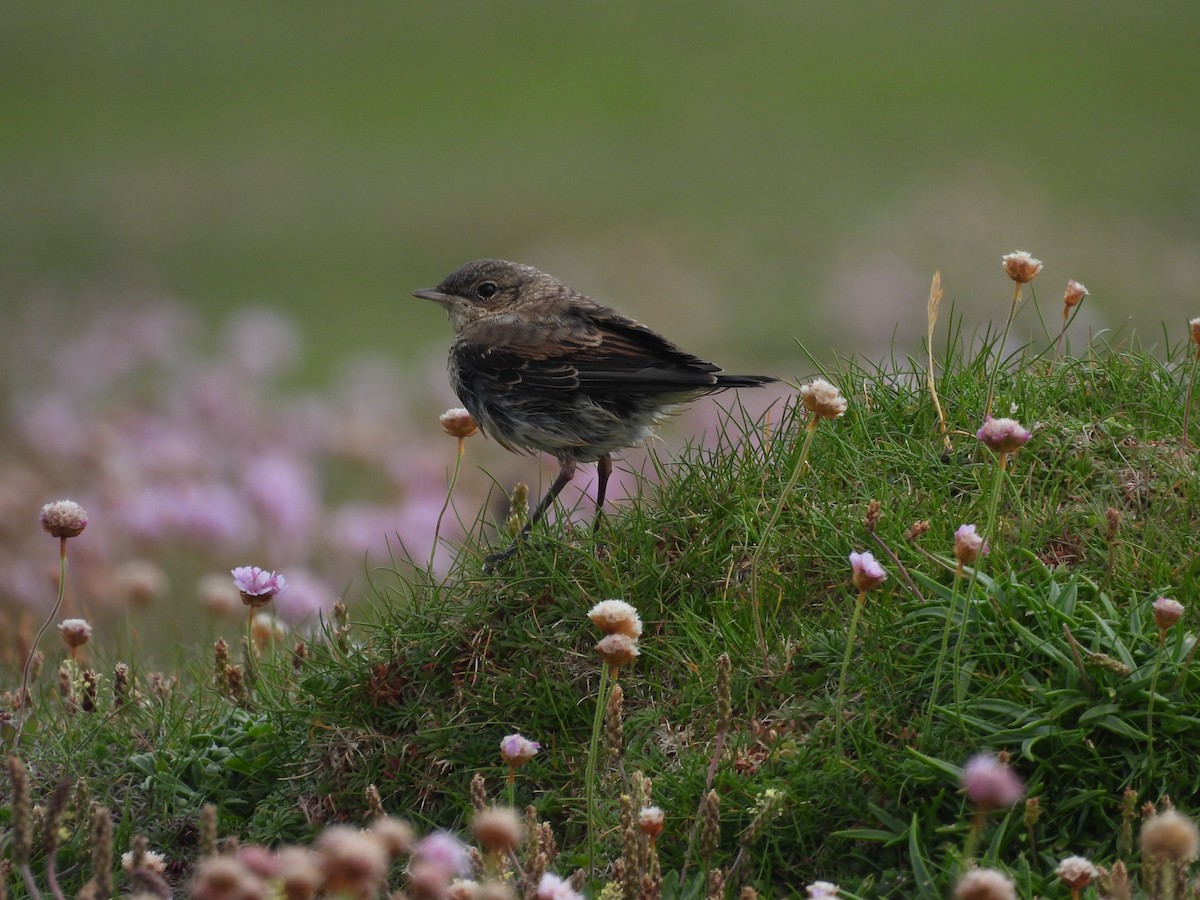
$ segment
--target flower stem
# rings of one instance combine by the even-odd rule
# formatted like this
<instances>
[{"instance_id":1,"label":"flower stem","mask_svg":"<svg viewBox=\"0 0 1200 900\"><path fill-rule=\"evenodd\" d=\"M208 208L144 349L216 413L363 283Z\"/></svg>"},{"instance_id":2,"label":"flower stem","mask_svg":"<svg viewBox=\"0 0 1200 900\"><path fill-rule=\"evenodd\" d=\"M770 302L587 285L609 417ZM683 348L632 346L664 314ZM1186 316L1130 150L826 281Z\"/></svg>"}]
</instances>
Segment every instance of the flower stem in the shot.
<instances>
[{"instance_id":1,"label":"flower stem","mask_svg":"<svg viewBox=\"0 0 1200 900\"><path fill-rule=\"evenodd\" d=\"M952 667L955 674L955 687L954 696L955 714L960 728L966 736L966 729L962 717L963 683L961 664L961 652L963 640L967 627L967 614L982 562L982 553L972 568L972 573L964 595L962 620L956 642ZM1000 452L998 456L991 495L989 499L983 546L989 547L992 554L995 550L994 530L996 523L999 497L1007 466L1008 452Z\"/></svg>"},{"instance_id":2,"label":"flower stem","mask_svg":"<svg viewBox=\"0 0 1200 900\"><path fill-rule=\"evenodd\" d=\"M941 640L938 658L934 674L934 680L929 699L924 725L922 731L922 736L926 737L930 733L934 706L936 706L948 644L952 621L958 606L959 592L964 567L959 563L955 573L952 596L946 615ZM965 627L965 610L963 626Z\"/></svg>"},{"instance_id":3,"label":"flower stem","mask_svg":"<svg viewBox=\"0 0 1200 900\"><path fill-rule=\"evenodd\" d=\"M1184 403L1182 430L1182 445L1185 449L1190 446L1189 437L1189 417L1193 394L1197 376L1197 370L1200 369L1200 355L1192 363L1188 387Z\"/></svg>"},{"instance_id":4,"label":"flower stem","mask_svg":"<svg viewBox=\"0 0 1200 900\"><path fill-rule=\"evenodd\" d=\"M842 711L846 678L853 650L858 623L865 603L866 591L859 591L855 601L855 608L852 616L844 654L840 672L838 690L835 703L835 747L838 755L842 756Z\"/></svg>"},{"instance_id":5,"label":"flower stem","mask_svg":"<svg viewBox=\"0 0 1200 900\"><path fill-rule=\"evenodd\" d=\"M998 372L1004 361L1004 351L1009 333L1016 314L1022 291L1022 286L1020 282L1016 282L1011 306L1002 337L997 349L996 360L989 377L987 398L985 408L985 418L991 415L994 396L994 389Z\"/></svg>"},{"instance_id":6,"label":"flower stem","mask_svg":"<svg viewBox=\"0 0 1200 900\"><path fill-rule=\"evenodd\" d=\"M456 457L451 479L445 500L436 521L433 542L427 566L428 573L432 579L434 561L439 541L440 530L444 516L451 502L452 495L458 478L465 449L465 438L459 437Z\"/></svg>"},{"instance_id":7,"label":"flower stem","mask_svg":"<svg viewBox=\"0 0 1200 900\"><path fill-rule=\"evenodd\" d=\"M1159 642L1159 651L1156 658L1151 680L1147 712L1147 758L1149 773L1149 780L1152 784L1154 779L1155 767L1154 751L1155 747L1153 715L1156 697L1157 684L1165 651L1166 629L1160 629Z\"/></svg>"},{"instance_id":8,"label":"flower stem","mask_svg":"<svg viewBox=\"0 0 1200 900\"><path fill-rule=\"evenodd\" d=\"M595 796L596 792L597 764L604 711L607 704L608 682L608 671L610 667L606 664L602 666L596 711L594 718L592 736L587 760L585 779L585 796L588 840L588 863L587 870L590 878L594 870L596 855L595 849L597 829L596 821L597 813Z\"/></svg>"},{"instance_id":9,"label":"flower stem","mask_svg":"<svg viewBox=\"0 0 1200 900\"><path fill-rule=\"evenodd\" d=\"M21 688L19 696L20 712L15 731L12 745L14 753L18 750L23 728L27 720L31 699L29 695L29 678L33 660L40 642L47 629L57 616L64 598L67 570L67 537L60 537L60 562L59 587L55 603L49 615L37 632L31 644L23 667Z\"/></svg>"},{"instance_id":10,"label":"flower stem","mask_svg":"<svg viewBox=\"0 0 1200 900\"><path fill-rule=\"evenodd\" d=\"M750 589L755 630L763 660L764 672L769 671L769 658L762 619L758 577L762 553L769 542L770 535L778 521L788 498L805 466L807 457L820 417L815 414L810 414L806 427L806 433L799 457L760 536L759 541L751 562Z\"/></svg>"}]
</instances>

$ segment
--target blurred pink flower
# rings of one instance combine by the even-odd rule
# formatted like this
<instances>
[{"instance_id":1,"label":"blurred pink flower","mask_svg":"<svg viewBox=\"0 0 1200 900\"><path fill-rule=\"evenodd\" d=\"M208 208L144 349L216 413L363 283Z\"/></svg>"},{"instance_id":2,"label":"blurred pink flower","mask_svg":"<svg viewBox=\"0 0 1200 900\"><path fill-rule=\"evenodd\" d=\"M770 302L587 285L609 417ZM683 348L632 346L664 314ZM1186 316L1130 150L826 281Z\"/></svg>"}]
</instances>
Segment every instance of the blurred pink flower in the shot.
<instances>
[{"instance_id":1,"label":"blurred pink flower","mask_svg":"<svg viewBox=\"0 0 1200 900\"><path fill-rule=\"evenodd\" d=\"M333 589L325 582L307 570L288 568L289 574L287 581L288 590L276 597L276 613L285 622L291 626L306 625L314 625L322 615L329 617L338 598Z\"/></svg>"},{"instance_id":2,"label":"blurred pink flower","mask_svg":"<svg viewBox=\"0 0 1200 900\"><path fill-rule=\"evenodd\" d=\"M964 766L962 774L962 786L967 797L976 807L984 811L1011 807L1024 796L1024 783L1012 769L993 754L981 753L970 758Z\"/></svg>"},{"instance_id":3,"label":"blurred pink flower","mask_svg":"<svg viewBox=\"0 0 1200 900\"><path fill-rule=\"evenodd\" d=\"M469 853L465 844L449 832L439 830L431 833L419 841L413 849L413 861L432 866L449 875L465 878L470 875L471 867Z\"/></svg>"}]
</instances>

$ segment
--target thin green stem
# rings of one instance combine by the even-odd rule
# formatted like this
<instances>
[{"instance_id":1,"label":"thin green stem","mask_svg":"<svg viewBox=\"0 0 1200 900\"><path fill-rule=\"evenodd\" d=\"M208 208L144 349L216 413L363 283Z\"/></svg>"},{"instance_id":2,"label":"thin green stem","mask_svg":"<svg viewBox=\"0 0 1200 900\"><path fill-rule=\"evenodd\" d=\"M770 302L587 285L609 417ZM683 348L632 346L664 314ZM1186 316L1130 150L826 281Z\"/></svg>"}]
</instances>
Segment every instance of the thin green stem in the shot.
<instances>
[{"instance_id":1,"label":"thin green stem","mask_svg":"<svg viewBox=\"0 0 1200 900\"><path fill-rule=\"evenodd\" d=\"M597 763L600 750L600 736L602 729L604 711L607 705L608 683L608 667L606 663L602 668L595 716L586 767L585 782L585 795L588 842L588 877L594 872L596 856L597 815L596 798Z\"/></svg>"},{"instance_id":2,"label":"thin green stem","mask_svg":"<svg viewBox=\"0 0 1200 900\"><path fill-rule=\"evenodd\" d=\"M1005 348L1012 324L1016 315L1022 291L1022 284L1016 281L1013 298L1001 340L997 347L996 358L989 377L987 398L985 408L985 418L991 414L994 397L995 384L999 369L1003 366Z\"/></svg>"},{"instance_id":3,"label":"thin green stem","mask_svg":"<svg viewBox=\"0 0 1200 900\"><path fill-rule=\"evenodd\" d=\"M1157 688L1157 684L1165 651L1166 629L1160 629L1159 642L1159 649L1152 674L1147 712L1147 740L1149 779L1152 786L1155 776L1155 759L1154 722L1153 717Z\"/></svg>"},{"instance_id":4,"label":"thin green stem","mask_svg":"<svg viewBox=\"0 0 1200 900\"><path fill-rule=\"evenodd\" d=\"M1200 355L1193 361L1187 390L1184 404L1182 428L1182 444L1184 448L1190 447L1189 432L1189 425L1190 411L1194 389L1197 378L1197 372L1200 367Z\"/></svg>"},{"instance_id":5,"label":"thin green stem","mask_svg":"<svg viewBox=\"0 0 1200 900\"><path fill-rule=\"evenodd\" d=\"M934 673L934 679L928 703L924 725L922 731L922 737L926 738L930 734L933 712L937 701L945 658L947 652L951 625L958 606L959 592L963 571L961 563L956 569L951 600L947 610L940 645L938 658Z\"/></svg>"},{"instance_id":6,"label":"thin green stem","mask_svg":"<svg viewBox=\"0 0 1200 900\"><path fill-rule=\"evenodd\" d=\"M835 704L835 748L838 756L842 756L842 731L843 719L842 712L846 679L855 641L855 637L859 620L865 603L866 591L859 591L855 601L855 607L851 620L846 646L840 671L838 689Z\"/></svg>"},{"instance_id":7,"label":"thin green stem","mask_svg":"<svg viewBox=\"0 0 1200 900\"><path fill-rule=\"evenodd\" d=\"M763 660L764 672L769 671L769 658L761 612L761 597L759 591L759 573L761 557L769 541L769 537L778 521L788 498L805 466L807 457L820 417L812 412L806 424L806 434L799 456L772 512L760 535L757 547L751 561L750 589L755 630Z\"/></svg>"},{"instance_id":8,"label":"thin green stem","mask_svg":"<svg viewBox=\"0 0 1200 900\"><path fill-rule=\"evenodd\" d=\"M37 632L30 646L22 671L21 691L19 695L20 713L14 734L12 747L14 752L18 750L24 726L26 722L31 704L31 698L29 692L29 678L33 660L41 640L49 626L57 616L64 598L67 570L67 537L60 537L60 567L58 591L55 603L50 613Z\"/></svg>"},{"instance_id":9,"label":"thin green stem","mask_svg":"<svg viewBox=\"0 0 1200 900\"><path fill-rule=\"evenodd\" d=\"M970 604L978 578L984 548L988 548L989 553L994 551L994 532L997 516L999 497L1006 471L1009 453L998 454L992 490L989 500L984 535L984 542L981 548L980 558L972 568L972 573L964 595L962 620L956 640L953 663L955 689L954 694L955 715L960 728L966 737L966 730L962 715L963 692L964 688L961 666L961 653L963 641L967 628L967 617Z\"/></svg>"},{"instance_id":10,"label":"thin green stem","mask_svg":"<svg viewBox=\"0 0 1200 900\"><path fill-rule=\"evenodd\" d=\"M451 479L445 500L436 521L432 547L427 565L427 571L432 579L433 573L433 567L439 540L440 530L444 516L451 502L453 492L457 482L465 449L465 438L459 437L457 452Z\"/></svg>"}]
</instances>

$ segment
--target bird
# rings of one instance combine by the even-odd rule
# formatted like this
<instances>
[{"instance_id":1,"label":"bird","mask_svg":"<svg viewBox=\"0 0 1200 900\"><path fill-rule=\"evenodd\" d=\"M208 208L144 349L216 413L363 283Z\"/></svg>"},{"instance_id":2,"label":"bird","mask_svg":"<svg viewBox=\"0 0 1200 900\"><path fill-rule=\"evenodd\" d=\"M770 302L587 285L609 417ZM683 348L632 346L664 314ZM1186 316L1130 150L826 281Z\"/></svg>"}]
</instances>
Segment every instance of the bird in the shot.
<instances>
[{"instance_id":1,"label":"bird","mask_svg":"<svg viewBox=\"0 0 1200 900\"><path fill-rule=\"evenodd\" d=\"M508 549L485 557L485 569L510 557L576 473L578 463L597 463L595 530L600 524L614 452L642 443L652 435L654 425L678 405L725 389L763 386L779 379L768 375L729 375L716 365L682 350L662 335L534 267L502 259L478 259L452 272L435 288L414 291L413 296L442 305L456 334L449 348L448 371L452 388L481 431L512 452L550 454L559 461L558 475Z\"/></svg>"}]
</instances>

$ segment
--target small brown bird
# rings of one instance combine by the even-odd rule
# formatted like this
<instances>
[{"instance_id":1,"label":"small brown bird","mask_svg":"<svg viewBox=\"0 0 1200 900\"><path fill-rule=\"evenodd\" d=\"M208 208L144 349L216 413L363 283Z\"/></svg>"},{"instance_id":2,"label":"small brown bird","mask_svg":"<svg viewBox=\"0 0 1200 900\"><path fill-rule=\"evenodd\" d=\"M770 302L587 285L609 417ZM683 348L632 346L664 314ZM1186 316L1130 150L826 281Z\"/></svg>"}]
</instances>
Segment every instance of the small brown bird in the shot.
<instances>
[{"instance_id":1,"label":"small brown bird","mask_svg":"<svg viewBox=\"0 0 1200 900\"><path fill-rule=\"evenodd\" d=\"M723 389L760 386L778 380L770 376L724 375L718 366L687 353L651 329L604 306L549 275L528 266L500 259L474 260L446 277L437 288L414 291L414 296L441 304L457 332L450 348L448 368L453 389L480 428L507 449L517 452L546 452L558 458L560 472L523 530L521 538L538 522L582 462L598 462L595 526L599 526L614 451L638 444L651 435L653 425L676 405ZM505 551L487 557L489 567L513 554L521 537Z\"/></svg>"}]
</instances>

